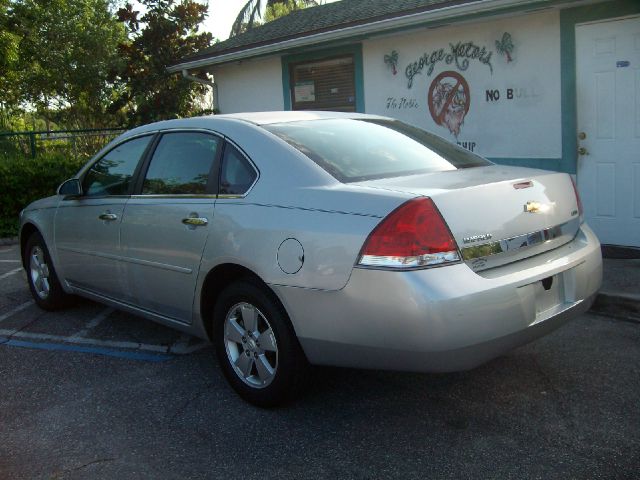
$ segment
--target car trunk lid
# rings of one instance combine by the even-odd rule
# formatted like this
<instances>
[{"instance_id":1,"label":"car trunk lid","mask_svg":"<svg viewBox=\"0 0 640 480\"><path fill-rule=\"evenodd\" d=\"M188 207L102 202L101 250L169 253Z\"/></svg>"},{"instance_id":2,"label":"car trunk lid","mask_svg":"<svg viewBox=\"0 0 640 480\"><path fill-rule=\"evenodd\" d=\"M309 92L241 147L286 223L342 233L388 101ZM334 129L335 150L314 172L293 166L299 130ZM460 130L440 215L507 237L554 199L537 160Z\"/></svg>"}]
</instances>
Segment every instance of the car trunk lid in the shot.
<instances>
[{"instance_id":1,"label":"car trunk lid","mask_svg":"<svg viewBox=\"0 0 640 480\"><path fill-rule=\"evenodd\" d=\"M578 231L580 221L576 195L568 174L515 167L489 166L360 182L359 185L431 197L448 225L459 247L464 261L476 272L519 260L553 249L570 241Z\"/></svg>"}]
</instances>

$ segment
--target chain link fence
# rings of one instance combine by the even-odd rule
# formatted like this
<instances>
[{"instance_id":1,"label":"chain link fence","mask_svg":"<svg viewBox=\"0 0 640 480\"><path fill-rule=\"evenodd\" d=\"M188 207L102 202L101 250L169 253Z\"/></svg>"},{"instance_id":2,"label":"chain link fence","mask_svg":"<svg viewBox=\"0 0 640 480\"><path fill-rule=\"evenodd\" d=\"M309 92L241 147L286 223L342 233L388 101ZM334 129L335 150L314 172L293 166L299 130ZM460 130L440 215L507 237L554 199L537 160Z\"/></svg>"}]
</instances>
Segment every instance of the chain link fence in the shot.
<instances>
[{"instance_id":1,"label":"chain link fence","mask_svg":"<svg viewBox=\"0 0 640 480\"><path fill-rule=\"evenodd\" d=\"M35 159L40 153L54 153L67 156L74 159L90 157L99 150L111 140L127 129L124 128L107 128L103 129L89 129L42 131L8 132L0 132L0 158L14 157L18 155Z\"/></svg>"}]
</instances>

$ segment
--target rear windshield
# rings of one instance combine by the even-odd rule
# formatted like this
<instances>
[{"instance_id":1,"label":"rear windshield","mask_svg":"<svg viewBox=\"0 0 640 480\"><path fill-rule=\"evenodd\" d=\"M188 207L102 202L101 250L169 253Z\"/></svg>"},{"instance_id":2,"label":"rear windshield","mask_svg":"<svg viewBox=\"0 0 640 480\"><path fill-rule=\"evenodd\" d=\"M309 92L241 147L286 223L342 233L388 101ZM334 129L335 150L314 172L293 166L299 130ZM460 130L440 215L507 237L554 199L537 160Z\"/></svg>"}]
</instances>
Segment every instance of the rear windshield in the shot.
<instances>
[{"instance_id":1,"label":"rear windshield","mask_svg":"<svg viewBox=\"0 0 640 480\"><path fill-rule=\"evenodd\" d=\"M316 120L265 125L264 128L276 135L304 154L341 182L355 182L360 181L491 165L489 161L443 139L435 135L396 120L346 119L324 119Z\"/></svg>"}]
</instances>

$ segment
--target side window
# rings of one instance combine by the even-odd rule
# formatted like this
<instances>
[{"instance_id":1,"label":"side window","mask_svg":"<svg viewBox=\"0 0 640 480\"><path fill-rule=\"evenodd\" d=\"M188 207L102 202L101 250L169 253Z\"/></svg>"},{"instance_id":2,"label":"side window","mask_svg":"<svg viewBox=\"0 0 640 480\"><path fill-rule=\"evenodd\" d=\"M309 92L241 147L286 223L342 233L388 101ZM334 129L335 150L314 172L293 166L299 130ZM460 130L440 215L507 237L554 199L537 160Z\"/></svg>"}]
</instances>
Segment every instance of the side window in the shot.
<instances>
[{"instance_id":1,"label":"side window","mask_svg":"<svg viewBox=\"0 0 640 480\"><path fill-rule=\"evenodd\" d=\"M255 169L249 163L246 159L236 148L229 144L226 144L222 162L220 181L220 185L219 194L244 195L254 182L257 176Z\"/></svg>"},{"instance_id":2,"label":"side window","mask_svg":"<svg viewBox=\"0 0 640 480\"><path fill-rule=\"evenodd\" d=\"M220 142L219 138L209 134L194 132L178 132L164 134L157 146L149 166L143 186L142 194L207 194L207 186L213 162Z\"/></svg>"},{"instance_id":3,"label":"side window","mask_svg":"<svg viewBox=\"0 0 640 480\"><path fill-rule=\"evenodd\" d=\"M105 156L92 166L85 176L83 182L83 191L86 196L128 195L133 175L137 165L152 137L152 135L131 140L120 145L108 152Z\"/></svg>"}]
</instances>

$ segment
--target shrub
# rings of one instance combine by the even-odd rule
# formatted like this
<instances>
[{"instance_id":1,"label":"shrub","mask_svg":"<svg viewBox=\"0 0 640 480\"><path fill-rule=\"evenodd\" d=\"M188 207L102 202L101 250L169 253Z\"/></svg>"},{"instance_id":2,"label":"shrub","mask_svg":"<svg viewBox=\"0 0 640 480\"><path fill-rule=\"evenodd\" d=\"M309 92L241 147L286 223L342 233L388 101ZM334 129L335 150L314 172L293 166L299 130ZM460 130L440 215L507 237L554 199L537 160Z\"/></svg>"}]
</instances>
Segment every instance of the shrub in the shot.
<instances>
[{"instance_id":1,"label":"shrub","mask_svg":"<svg viewBox=\"0 0 640 480\"><path fill-rule=\"evenodd\" d=\"M11 156L0 157L0 238L17 235L19 213L23 208L34 200L55 194L57 187L65 180L75 175L83 164L87 162L87 158L80 158L76 159L57 153L42 153L35 160L19 154Z\"/></svg>"}]
</instances>

